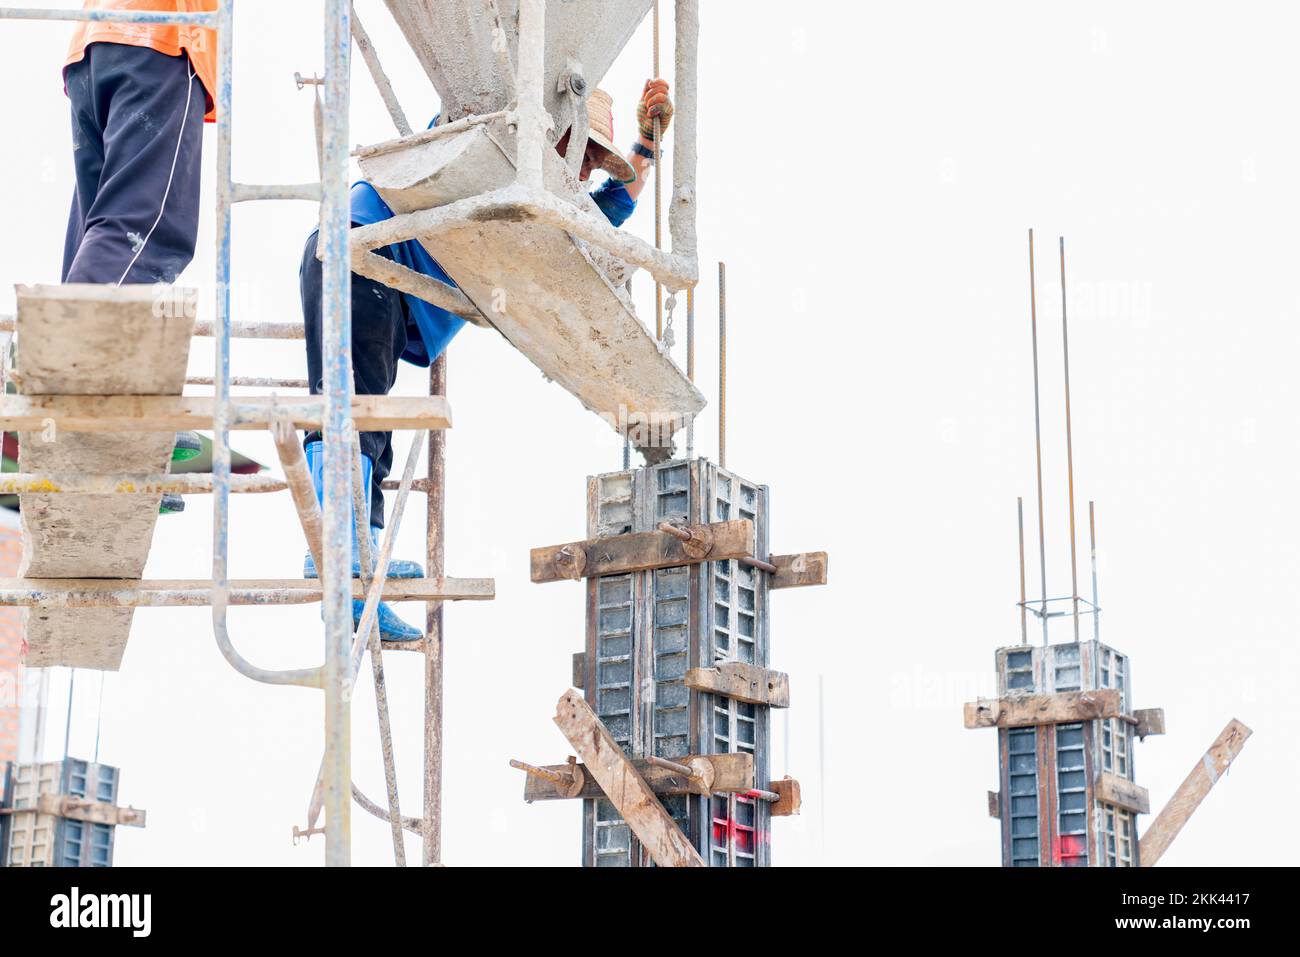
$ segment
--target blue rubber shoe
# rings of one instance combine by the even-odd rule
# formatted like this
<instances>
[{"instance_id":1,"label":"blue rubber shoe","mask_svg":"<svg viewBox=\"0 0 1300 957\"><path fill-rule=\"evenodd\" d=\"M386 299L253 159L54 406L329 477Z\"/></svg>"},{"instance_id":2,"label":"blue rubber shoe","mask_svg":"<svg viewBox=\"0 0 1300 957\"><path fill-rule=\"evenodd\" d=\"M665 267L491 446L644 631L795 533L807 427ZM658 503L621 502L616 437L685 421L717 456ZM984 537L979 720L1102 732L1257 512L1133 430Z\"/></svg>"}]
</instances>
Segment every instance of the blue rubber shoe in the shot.
<instances>
[{"instance_id":1,"label":"blue rubber shoe","mask_svg":"<svg viewBox=\"0 0 1300 957\"><path fill-rule=\"evenodd\" d=\"M306 445L305 452L308 465L319 503L323 500L323 442L314 442ZM387 579L411 579L424 577L424 570L418 562L394 558L389 561ZM360 577L360 556L354 528L352 536L352 560L351 577ZM378 562L381 529L370 525L372 562ZM373 461L364 454L361 459L363 484L368 490L373 470ZM304 558L303 577L309 579L317 578L318 574L313 558L309 552Z\"/></svg>"},{"instance_id":2,"label":"blue rubber shoe","mask_svg":"<svg viewBox=\"0 0 1300 957\"><path fill-rule=\"evenodd\" d=\"M422 639L424 633L401 620L387 603L380 601L377 612L381 641L402 642ZM305 455L319 504L323 498L323 442L312 442L305 447ZM388 578L423 578L423 569L415 562L390 560ZM369 489L374 463L363 454L361 458L363 486ZM360 577L359 551L354 526L352 548L352 577ZM363 600L353 599L354 628L359 627L365 604ZM314 562L309 552L304 563L304 578L317 578ZM372 543L372 557L377 558L379 529L372 526L370 530Z\"/></svg>"},{"instance_id":3,"label":"blue rubber shoe","mask_svg":"<svg viewBox=\"0 0 1300 957\"><path fill-rule=\"evenodd\" d=\"M401 620L387 603L381 602L378 607L378 618L381 640L388 642L403 642L422 639L424 633ZM354 628L359 627L364 607L364 601L354 599L353 606Z\"/></svg>"}]
</instances>

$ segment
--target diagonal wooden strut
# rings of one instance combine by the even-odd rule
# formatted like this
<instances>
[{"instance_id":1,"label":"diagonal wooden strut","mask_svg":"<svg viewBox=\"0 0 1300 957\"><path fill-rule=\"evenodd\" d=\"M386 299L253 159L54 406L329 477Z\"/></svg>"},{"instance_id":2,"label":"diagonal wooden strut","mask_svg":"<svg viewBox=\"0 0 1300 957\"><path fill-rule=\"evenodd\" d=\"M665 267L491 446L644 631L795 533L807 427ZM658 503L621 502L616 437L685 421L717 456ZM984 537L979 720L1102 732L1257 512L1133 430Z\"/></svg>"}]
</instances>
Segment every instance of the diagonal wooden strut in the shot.
<instances>
[{"instance_id":1,"label":"diagonal wooden strut","mask_svg":"<svg viewBox=\"0 0 1300 957\"><path fill-rule=\"evenodd\" d=\"M1234 717L1227 725L1157 816L1139 842L1139 858L1141 867L1150 867L1157 863L1210 790L1240 752L1246 740L1253 732Z\"/></svg>"},{"instance_id":2,"label":"diagonal wooden strut","mask_svg":"<svg viewBox=\"0 0 1300 957\"><path fill-rule=\"evenodd\" d=\"M705 867L701 857L666 811L649 786L578 691L570 689L558 700L555 721L596 781L658 866Z\"/></svg>"}]
</instances>

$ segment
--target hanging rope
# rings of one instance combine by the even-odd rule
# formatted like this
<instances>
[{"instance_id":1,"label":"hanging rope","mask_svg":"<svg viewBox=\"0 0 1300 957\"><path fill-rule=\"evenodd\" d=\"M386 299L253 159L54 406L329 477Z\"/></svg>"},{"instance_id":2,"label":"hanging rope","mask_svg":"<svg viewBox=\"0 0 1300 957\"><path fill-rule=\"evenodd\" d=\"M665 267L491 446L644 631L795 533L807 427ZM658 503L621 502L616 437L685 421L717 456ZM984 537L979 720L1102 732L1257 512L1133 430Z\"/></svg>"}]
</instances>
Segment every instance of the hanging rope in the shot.
<instances>
[{"instance_id":1,"label":"hanging rope","mask_svg":"<svg viewBox=\"0 0 1300 957\"><path fill-rule=\"evenodd\" d=\"M105 672L100 671L100 684L96 718L96 730L93 763L98 764L99 760L101 734L102 728L103 705L105 681Z\"/></svg>"}]
</instances>

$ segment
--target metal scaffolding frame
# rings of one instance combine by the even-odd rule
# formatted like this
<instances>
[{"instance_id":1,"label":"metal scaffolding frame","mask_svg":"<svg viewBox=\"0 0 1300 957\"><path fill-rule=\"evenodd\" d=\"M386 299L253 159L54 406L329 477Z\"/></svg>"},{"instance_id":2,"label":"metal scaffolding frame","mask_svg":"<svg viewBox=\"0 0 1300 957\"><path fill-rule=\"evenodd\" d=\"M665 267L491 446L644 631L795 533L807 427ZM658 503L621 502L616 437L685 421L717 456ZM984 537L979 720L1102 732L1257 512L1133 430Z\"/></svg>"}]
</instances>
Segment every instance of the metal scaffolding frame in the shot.
<instances>
[{"instance_id":1,"label":"metal scaffolding frame","mask_svg":"<svg viewBox=\"0 0 1300 957\"><path fill-rule=\"evenodd\" d=\"M235 182L232 173L233 0L221 0L215 13L134 11L2 9L0 19L91 21L209 27L218 37L217 136L217 253L215 322L196 324L195 334L215 337L215 375L197 382L215 386L209 422L213 430L213 470L209 476L8 476L14 491L82 493L121 492L210 492L215 496L212 583L149 582L73 583L60 591L30 586L3 589L3 604L74 606L212 604L214 634L223 656L240 674L265 683L320 687L325 693L326 742L319 802L327 817L321 829L312 815L305 833L325 832L327 865L350 863L350 797L394 826L396 862L404 863L401 827L423 835L425 865L440 862L442 623L441 600L428 602L426 638L412 646L426 655L426 786L423 816L402 819L397 801L381 655L372 654L389 801L387 809L375 806L350 782L349 693L365 650L378 651L377 606L386 583L384 576L408 493L416 484L428 497L428 591L447 597L467 590L443 579L443 445L439 423L410 418L429 432L429 474L423 482L412 482L421 436L417 431L381 551L381 573L365 583L366 606L355 644L352 634L349 511L363 491L352 479L360 472L350 364L350 312L348 119L352 26L350 0L326 0L322 183L253 186ZM232 385L306 387L305 380L241 380L230 375L230 338L303 338L300 323L233 323L230 305L232 208L241 201L292 199L320 202L325 298L323 310L325 382L322 398L271 401L270 422L288 481L232 475L229 431L260 419L265 408L231 396ZM284 582L233 582L227 574L231 492L266 492L290 489L322 577L320 587L284 588ZM317 593L323 598L326 642L323 667L269 672L250 663L234 647L225 615L230 604L310 601ZM294 428L306 405L324 435L326 477L323 514L318 508ZM443 395L445 357L431 369L431 397ZM468 583L478 598L492 598L491 582ZM363 532L368 508L354 511ZM14 426L13 408L5 408L4 425ZM369 552L369 536L360 534L361 548ZM15 321L5 318L0 327L12 331Z\"/></svg>"},{"instance_id":2,"label":"metal scaffolding frame","mask_svg":"<svg viewBox=\"0 0 1300 957\"><path fill-rule=\"evenodd\" d=\"M350 863L350 797L392 827L396 862L404 864L403 830L422 834L424 865L441 861L443 600L492 598L491 580L444 579L445 441L440 429L448 426L445 355L430 368L430 398L390 401L387 416L371 409L370 418L398 428L428 429L428 475L414 482L420 435L414 438L373 577L360 582L366 602L359 628L352 634L349 507L365 532L357 434L360 404L352 394L350 284L353 269L483 324L476 310L457 290L393 268L372 250L484 218L549 223L646 271L671 293L698 282L695 209L698 0L676 0L677 141L669 215L670 253L624 233L552 196L542 184L542 160L551 119L544 106L546 0L520 0L515 103L505 114L518 133L517 175L513 185L431 210L402 214L380 224L353 229L350 223L348 129L351 45L355 40L401 137L413 134L350 0L324 0L324 102L319 121L320 184L256 185L236 183L231 170L234 0L219 0L215 13L0 8L0 19L116 22L213 28L218 39L216 320L195 323L194 334L215 338L215 375L186 380L215 387L206 403L180 398L129 414L109 403L96 415L71 401L41 411L66 417L59 425L70 431L167 430L183 415L213 430L212 479L164 475L102 476L14 475L6 479L15 491L140 494L211 491L214 497L212 582L11 582L0 590L0 604L74 606L212 604L214 636L225 659L240 673L259 682L321 688L325 696L325 750L305 829L294 828L295 837L324 832L328 866ZM301 324L233 321L230 303L232 212L235 203L267 200L319 201L323 274L323 396L283 401L231 397L231 386L303 387L302 380L241 379L230 375L231 338L300 338ZM398 803L376 610L384 591L410 596L408 588L386 584L385 575L408 492L417 487L427 495L427 590L426 636L414 646L425 655L424 802L421 818L403 817ZM228 565L229 494L290 490L322 579L289 588L285 581L231 582ZM321 667L272 672L250 663L234 648L226 616L229 605L310 602L318 594L324 605L325 657ZM367 649L371 654L388 795L387 809L368 799L350 780L350 692ZM229 431L247 428L271 428L287 481L232 476ZM324 508L317 507L294 427L319 427L324 437ZM13 431L33 414L22 396L0 396L0 427ZM434 138L495 117L481 115L412 135ZM370 568L368 535L358 534L364 567ZM0 331L13 331L16 321L2 316Z\"/></svg>"}]
</instances>

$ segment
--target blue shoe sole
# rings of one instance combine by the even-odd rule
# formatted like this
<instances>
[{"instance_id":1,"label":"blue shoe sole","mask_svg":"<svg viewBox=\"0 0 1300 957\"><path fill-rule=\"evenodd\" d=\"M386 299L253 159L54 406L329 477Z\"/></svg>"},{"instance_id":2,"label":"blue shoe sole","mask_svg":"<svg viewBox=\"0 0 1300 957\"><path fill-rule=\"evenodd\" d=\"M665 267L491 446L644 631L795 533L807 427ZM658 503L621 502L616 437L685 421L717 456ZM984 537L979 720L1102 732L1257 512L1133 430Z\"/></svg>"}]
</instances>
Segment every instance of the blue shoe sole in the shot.
<instances>
[{"instance_id":1,"label":"blue shoe sole","mask_svg":"<svg viewBox=\"0 0 1300 957\"><path fill-rule=\"evenodd\" d=\"M418 563L410 560L392 559L389 564L387 579L410 579L425 578L422 566ZM309 554L304 562L303 575L304 579L314 579L318 577L314 562ZM355 578L360 577L360 569L359 562L353 562L351 577Z\"/></svg>"},{"instance_id":2,"label":"blue shoe sole","mask_svg":"<svg viewBox=\"0 0 1300 957\"><path fill-rule=\"evenodd\" d=\"M380 629L380 640L387 642L404 642L420 640L424 637L423 633L410 626L399 618L386 603L381 602L378 609L378 618ZM354 630L359 627L365 604L363 600L353 599Z\"/></svg>"}]
</instances>

